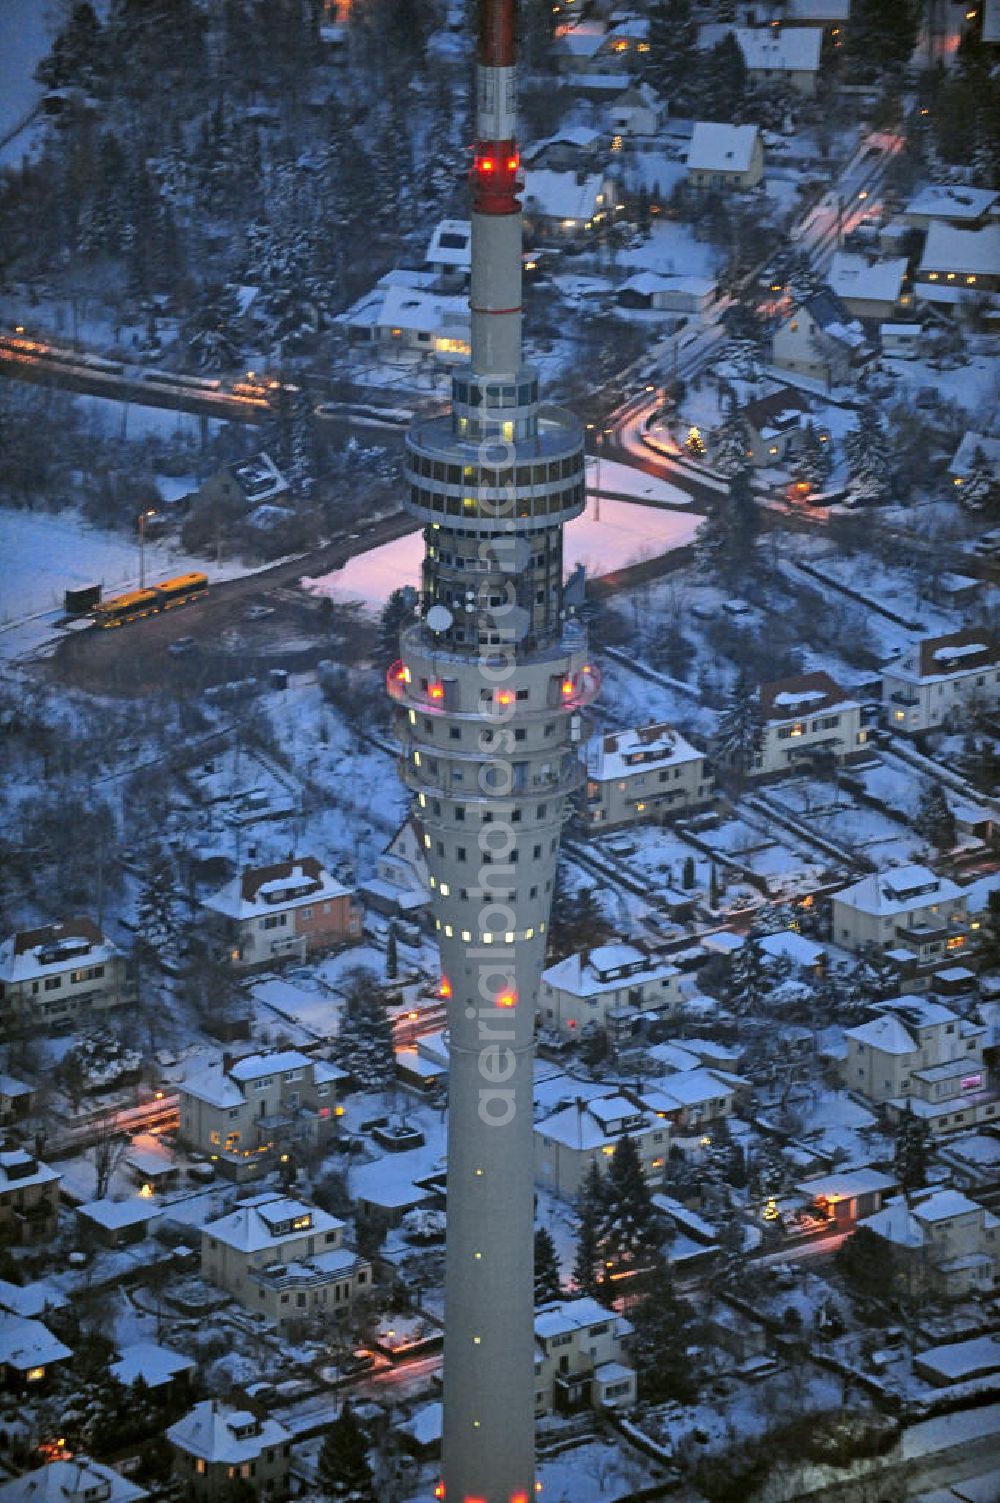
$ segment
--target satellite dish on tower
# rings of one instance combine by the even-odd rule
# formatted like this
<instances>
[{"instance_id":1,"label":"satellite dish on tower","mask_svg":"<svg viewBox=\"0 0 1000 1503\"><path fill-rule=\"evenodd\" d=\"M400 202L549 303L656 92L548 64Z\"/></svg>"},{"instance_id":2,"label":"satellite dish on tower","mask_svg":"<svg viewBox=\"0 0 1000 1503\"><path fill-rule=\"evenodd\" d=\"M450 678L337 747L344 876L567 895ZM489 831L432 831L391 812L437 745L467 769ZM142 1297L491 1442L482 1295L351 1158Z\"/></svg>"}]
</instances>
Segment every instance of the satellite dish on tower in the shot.
<instances>
[{"instance_id":1,"label":"satellite dish on tower","mask_svg":"<svg viewBox=\"0 0 1000 1503\"><path fill-rule=\"evenodd\" d=\"M439 634L448 630L453 625L453 617L451 611L443 605L437 603L429 609L426 618L426 624L432 632Z\"/></svg>"}]
</instances>

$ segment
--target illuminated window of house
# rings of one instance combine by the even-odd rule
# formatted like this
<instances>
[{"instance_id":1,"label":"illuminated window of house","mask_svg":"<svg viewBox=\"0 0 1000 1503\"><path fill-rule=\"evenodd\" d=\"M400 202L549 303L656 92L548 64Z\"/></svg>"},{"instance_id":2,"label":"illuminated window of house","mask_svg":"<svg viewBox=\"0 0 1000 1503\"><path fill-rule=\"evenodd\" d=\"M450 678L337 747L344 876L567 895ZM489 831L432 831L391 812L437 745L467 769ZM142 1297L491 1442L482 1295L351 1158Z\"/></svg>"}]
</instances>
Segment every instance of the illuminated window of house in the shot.
<instances>
[{"instance_id":1,"label":"illuminated window of house","mask_svg":"<svg viewBox=\"0 0 1000 1503\"><path fill-rule=\"evenodd\" d=\"M794 737L802 736L805 732L805 722L797 722L790 729L790 735Z\"/></svg>"},{"instance_id":2,"label":"illuminated window of house","mask_svg":"<svg viewBox=\"0 0 1000 1503\"><path fill-rule=\"evenodd\" d=\"M797 320L793 320L790 325L790 330L797 333L799 325Z\"/></svg>"}]
</instances>

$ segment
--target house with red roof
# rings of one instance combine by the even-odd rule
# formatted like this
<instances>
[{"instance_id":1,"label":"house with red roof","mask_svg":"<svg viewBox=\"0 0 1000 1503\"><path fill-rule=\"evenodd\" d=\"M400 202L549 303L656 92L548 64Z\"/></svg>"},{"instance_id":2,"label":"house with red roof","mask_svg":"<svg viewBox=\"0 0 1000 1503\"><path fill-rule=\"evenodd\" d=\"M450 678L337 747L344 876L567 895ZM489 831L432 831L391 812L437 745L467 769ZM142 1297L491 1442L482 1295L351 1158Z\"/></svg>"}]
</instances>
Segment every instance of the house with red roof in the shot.
<instances>
[{"instance_id":1,"label":"house with red roof","mask_svg":"<svg viewBox=\"0 0 1000 1503\"><path fill-rule=\"evenodd\" d=\"M300 960L339 944L357 941L361 938L363 911L352 890L339 883L314 856L290 857L286 860L260 867L249 867L204 903L222 931L232 965L244 969L271 965L284 960Z\"/></svg>"}]
</instances>

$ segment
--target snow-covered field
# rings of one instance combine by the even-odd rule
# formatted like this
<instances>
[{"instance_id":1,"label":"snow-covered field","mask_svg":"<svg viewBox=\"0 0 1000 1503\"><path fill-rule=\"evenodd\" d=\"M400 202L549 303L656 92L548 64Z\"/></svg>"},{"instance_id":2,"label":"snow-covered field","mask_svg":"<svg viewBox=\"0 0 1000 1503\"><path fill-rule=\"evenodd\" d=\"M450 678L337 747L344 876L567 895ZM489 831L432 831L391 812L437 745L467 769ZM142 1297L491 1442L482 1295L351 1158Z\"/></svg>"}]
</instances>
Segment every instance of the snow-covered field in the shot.
<instances>
[{"instance_id":1,"label":"snow-covered field","mask_svg":"<svg viewBox=\"0 0 1000 1503\"><path fill-rule=\"evenodd\" d=\"M74 510L54 514L0 508L0 559L4 560L0 589L0 625L62 606L64 590L101 581L107 594L139 584L139 540L87 524ZM240 565L231 562L218 566L186 554L173 543L163 539L146 543L146 578L150 580L193 569L202 570L215 580L246 572Z\"/></svg>"},{"instance_id":2,"label":"snow-covered field","mask_svg":"<svg viewBox=\"0 0 1000 1503\"><path fill-rule=\"evenodd\" d=\"M567 573L582 563L591 576L599 576L686 545L693 537L701 518L623 501L601 499L599 520L593 499L584 513L565 529L564 562ZM371 609L379 609L393 589L405 584L418 585L424 544L420 533L413 533L352 559L343 569L303 582L313 593L361 603ZM602 489L607 484L602 472Z\"/></svg>"}]
</instances>

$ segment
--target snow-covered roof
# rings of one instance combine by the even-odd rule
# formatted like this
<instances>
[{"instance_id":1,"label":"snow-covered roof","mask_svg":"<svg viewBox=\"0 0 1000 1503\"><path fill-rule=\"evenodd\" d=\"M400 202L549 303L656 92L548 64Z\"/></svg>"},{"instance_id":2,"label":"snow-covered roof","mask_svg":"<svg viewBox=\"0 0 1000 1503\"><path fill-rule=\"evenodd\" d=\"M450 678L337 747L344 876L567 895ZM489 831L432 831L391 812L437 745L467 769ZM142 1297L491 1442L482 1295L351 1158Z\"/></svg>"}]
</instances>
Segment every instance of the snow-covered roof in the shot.
<instances>
[{"instance_id":1,"label":"snow-covered roof","mask_svg":"<svg viewBox=\"0 0 1000 1503\"><path fill-rule=\"evenodd\" d=\"M816 966L827 953L822 946L818 945L792 930L787 930L764 936L758 942L758 948L766 954L774 958L788 959L794 964L809 968Z\"/></svg>"},{"instance_id":2,"label":"snow-covered roof","mask_svg":"<svg viewBox=\"0 0 1000 1503\"><path fill-rule=\"evenodd\" d=\"M929 226L919 268L921 273L935 272L947 274L1000 276L1000 223L991 223L980 229L961 228L940 220L933 220Z\"/></svg>"},{"instance_id":3,"label":"snow-covered roof","mask_svg":"<svg viewBox=\"0 0 1000 1503\"><path fill-rule=\"evenodd\" d=\"M90 963L104 962L121 952L106 938L93 920L83 915L68 920L16 933L0 944L0 981L15 983L58 973L78 965L84 958Z\"/></svg>"},{"instance_id":4,"label":"snow-covered roof","mask_svg":"<svg viewBox=\"0 0 1000 1503\"><path fill-rule=\"evenodd\" d=\"M850 0L785 0L784 13L786 20L800 22L813 22L818 25L848 21L850 11Z\"/></svg>"},{"instance_id":5,"label":"snow-covered roof","mask_svg":"<svg viewBox=\"0 0 1000 1503\"><path fill-rule=\"evenodd\" d=\"M843 710L857 707L857 702L849 698L837 683L826 672L816 671L761 685L760 692L760 706L763 719L774 724L797 720L801 716L835 709Z\"/></svg>"},{"instance_id":6,"label":"snow-covered roof","mask_svg":"<svg viewBox=\"0 0 1000 1503\"><path fill-rule=\"evenodd\" d=\"M640 727L597 735L586 744L586 760L588 776L597 780L615 780L637 773L699 760L703 756L668 723L660 722Z\"/></svg>"},{"instance_id":7,"label":"snow-covered roof","mask_svg":"<svg viewBox=\"0 0 1000 1503\"><path fill-rule=\"evenodd\" d=\"M619 286L619 291L630 291L641 296L652 296L657 293L678 293L700 298L710 295L716 287L716 282L711 277L674 275L649 271L640 271Z\"/></svg>"},{"instance_id":8,"label":"snow-covered roof","mask_svg":"<svg viewBox=\"0 0 1000 1503\"><path fill-rule=\"evenodd\" d=\"M903 1201L894 1201L871 1216L860 1220L858 1226L865 1227L878 1236L898 1246L919 1248L924 1245L926 1234L923 1227Z\"/></svg>"},{"instance_id":9,"label":"snow-covered roof","mask_svg":"<svg viewBox=\"0 0 1000 1503\"><path fill-rule=\"evenodd\" d=\"M23 1149L17 1148L0 1152L0 1193L20 1190L28 1187L51 1183L60 1179L60 1173Z\"/></svg>"},{"instance_id":10,"label":"snow-covered roof","mask_svg":"<svg viewBox=\"0 0 1000 1503\"><path fill-rule=\"evenodd\" d=\"M535 1130L544 1137L577 1151L588 1151L605 1147L612 1147L619 1140L620 1134L609 1130L590 1109L594 1102L582 1102L565 1107L536 1124ZM633 1131L645 1132L650 1125L644 1117L640 1126ZM632 1116L643 1115L629 1102L629 1112Z\"/></svg>"},{"instance_id":11,"label":"snow-covered roof","mask_svg":"<svg viewBox=\"0 0 1000 1503\"><path fill-rule=\"evenodd\" d=\"M833 896L833 904L841 904L873 916L895 916L925 907L930 904L960 899L963 895L961 889L949 878L939 877L926 866L911 864L868 875Z\"/></svg>"},{"instance_id":12,"label":"snow-covered roof","mask_svg":"<svg viewBox=\"0 0 1000 1503\"><path fill-rule=\"evenodd\" d=\"M604 139L603 132L592 127L577 125L562 126L552 135L526 146L522 150L523 161L532 161L551 145L567 145L587 151L599 145Z\"/></svg>"},{"instance_id":13,"label":"snow-covered roof","mask_svg":"<svg viewBox=\"0 0 1000 1503\"><path fill-rule=\"evenodd\" d=\"M164 1386L180 1373L193 1372L197 1365L195 1359L156 1343L141 1341L121 1346L119 1358L109 1368L111 1375L124 1385L131 1387L140 1377L149 1389Z\"/></svg>"},{"instance_id":14,"label":"snow-covered roof","mask_svg":"<svg viewBox=\"0 0 1000 1503\"><path fill-rule=\"evenodd\" d=\"M78 1214L109 1231L122 1230L149 1222L161 1216L161 1211L152 1205L148 1199L137 1196L131 1199L118 1201L109 1199L93 1200L78 1207Z\"/></svg>"},{"instance_id":15,"label":"snow-covered roof","mask_svg":"<svg viewBox=\"0 0 1000 1503\"><path fill-rule=\"evenodd\" d=\"M1000 640L983 630L969 627L941 636L927 638L902 653L900 657L883 665L882 673L891 679L901 679L907 682L933 682L976 672L982 668L1000 662Z\"/></svg>"},{"instance_id":16,"label":"snow-covered roof","mask_svg":"<svg viewBox=\"0 0 1000 1503\"><path fill-rule=\"evenodd\" d=\"M73 1354L70 1348L56 1338L40 1320L9 1314L0 1315L0 1365L6 1365L19 1372L23 1372L34 1367L44 1367L52 1363L70 1358Z\"/></svg>"},{"instance_id":17,"label":"snow-covered roof","mask_svg":"<svg viewBox=\"0 0 1000 1503\"><path fill-rule=\"evenodd\" d=\"M736 1076L726 1076L721 1073L702 1067L693 1070L676 1073L666 1078L660 1088L645 1090L642 1097L644 1103L653 1113L667 1113L713 1101L724 1100L733 1095L738 1085L746 1083Z\"/></svg>"},{"instance_id":18,"label":"snow-covered roof","mask_svg":"<svg viewBox=\"0 0 1000 1503\"><path fill-rule=\"evenodd\" d=\"M591 1297L585 1296L580 1298L560 1301L541 1306L535 1313L535 1335L539 1340L548 1341L557 1336L569 1334L576 1331L588 1331L593 1325L606 1325L609 1321L618 1319L614 1313Z\"/></svg>"},{"instance_id":19,"label":"snow-covered roof","mask_svg":"<svg viewBox=\"0 0 1000 1503\"><path fill-rule=\"evenodd\" d=\"M533 211L547 218L563 221L588 222L603 207L604 179L601 173L586 175L581 183L576 172L562 172L545 169L532 169L525 172L523 198L526 209L529 213Z\"/></svg>"},{"instance_id":20,"label":"snow-covered roof","mask_svg":"<svg viewBox=\"0 0 1000 1503\"><path fill-rule=\"evenodd\" d=\"M315 857L302 856L259 868L249 868L204 902L207 908L236 920L245 921L272 912L296 908L350 895L350 890L335 880Z\"/></svg>"},{"instance_id":21,"label":"snow-covered roof","mask_svg":"<svg viewBox=\"0 0 1000 1503\"><path fill-rule=\"evenodd\" d=\"M900 295L907 268L907 259L903 257L870 262L864 256L838 250L834 255L829 274L829 286L839 297L895 303Z\"/></svg>"},{"instance_id":22,"label":"snow-covered roof","mask_svg":"<svg viewBox=\"0 0 1000 1503\"><path fill-rule=\"evenodd\" d=\"M0 1279L0 1310L26 1318L42 1317L47 1310L62 1308L67 1304L66 1296L54 1286L39 1279L23 1286L14 1284L5 1279Z\"/></svg>"},{"instance_id":23,"label":"snow-covered roof","mask_svg":"<svg viewBox=\"0 0 1000 1503\"><path fill-rule=\"evenodd\" d=\"M242 1106L245 1098L242 1091L224 1070L221 1062L216 1062L197 1072L179 1085L180 1095L188 1095L218 1108L229 1108Z\"/></svg>"},{"instance_id":24,"label":"snow-covered roof","mask_svg":"<svg viewBox=\"0 0 1000 1503\"><path fill-rule=\"evenodd\" d=\"M184 1452L209 1462L236 1465L256 1459L264 1449L281 1445L290 1440L289 1432L273 1418L259 1419L250 1412L232 1409L214 1400L206 1400L196 1405L165 1432L168 1440Z\"/></svg>"},{"instance_id":25,"label":"snow-covered roof","mask_svg":"<svg viewBox=\"0 0 1000 1503\"><path fill-rule=\"evenodd\" d=\"M242 1202L230 1213L203 1226L203 1237L214 1239L238 1251L248 1253L278 1249L290 1239L342 1232L345 1222L310 1204L287 1197L275 1192L265 1192Z\"/></svg>"},{"instance_id":26,"label":"snow-covered roof","mask_svg":"<svg viewBox=\"0 0 1000 1503\"><path fill-rule=\"evenodd\" d=\"M430 240L426 255L427 262L435 265L448 266L467 271L471 266L471 220L442 219L436 226Z\"/></svg>"},{"instance_id":27,"label":"snow-covered roof","mask_svg":"<svg viewBox=\"0 0 1000 1503\"><path fill-rule=\"evenodd\" d=\"M688 170L700 170L721 173L745 173L749 170L760 135L759 128L754 125L735 125L713 122L697 121L694 126L686 162Z\"/></svg>"},{"instance_id":28,"label":"snow-covered roof","mask_svg":"<svg viewBox=\"0 0 1000 1503\"><path fill-rule=\"evenodd\" d=\"M150 1496L146 1490L125 1478L113 1467L96 1462L84 1455L77 1454L70 1460L58 1460L30 1471L0 1486L0 1503L90 1503L96 1498L105 1503L135 1503Z\"/></svg>"},{"instance_id":29,"label":"snow-covered roof","mask_svg":"<svg viewBox=\"0 0 1000 1503\"><path fill-rule=\"evenodd\" d=\"M846 1200L859 1196L896 1189L896 1178L869 1167L862 1167L853 1170L835 1171L810 1178L797 1184L796 1190L815 1199Z\"/></svg>"},{"instance_id":30,"label":"snow-covered roof","mask_svg":"<svg viewBox=\"0 0 1000 1503\"><path fill-rule=\"evenodd\" d=\"M234 1060L228 1072L232 1079L241 1083L261 1079L275 1074L308 1068L313 1062L309 1057L294 1049L288 1049L271 1052L256 1053Z\"/></svg>"},{"instance_id":31,"label":"snow-covered roof","mask_svg":"<svg viewBox=\"0 0 1000 1503\"><path fill-rule=\"evenodd\" d=\"M981 1213L983 1209L977 1202L971 1199L961 1191L953 1188L944 1188L934 1192L923 1199L911 1201L910 1208L914 1216L924 1223L933 1223L972 1213Z\"/></svg>"},{"instance_id":32,"label":"snow-covered roof","mask_svg":"<svg viewBox=\"0 0 1000 1503\"><path fill-rule=\"evenodd\" d=\"M699 47L703 49L712 47L728 33L733 35L743 55L748 71L815 72L819 65L823 29L819 27L797 27L785 28L731 26L723 23L710 23L699 27Z\"/></svg>"},{"instance_id":33,"label":"snow-covered roof","mask_svg":"<svg viewBox=\"0 0 1000 1503\"><path fill-rule=\"evenodd\" d=\"M1000 1334L990 1333L964 1340L940 1345L921 1351L917 1360L922 1369L929 1369L944 1383L954 1383L1000 1370ZM994 1486L999 1474L993 1473Z\"/></svg>"},{"instance_id":34,"label":"snow-covered roof","mask_svg":"<svg viewBox=\"0 0 1000 1503\"><path fill-rule=\"evenodd\" d=\"M262 450L250 457L229 466L229 471L247 500L255 505L270 501L289 490L289 484L270 455Z\"/></svg>"},{"instance_id":35,"label":"snow-covered roof","mask_svg":"<svg viewBox=\"0 0 1000 1503\"><path fill-rule=\"evenodd\" d=\"M1000 480L1000 439L974 430L966 430L949 465L949 473L965 478L974 471L977 461L977 451L981 451L986 467L994 479Z\"/></svg>"},{"instance_id":36,"label":"snow-covered roof","mask_svg":"<svg viewBox=\"0 0 1000 1503\"><path fill-rule=\"evenodd\" d=\"M986 216L1000 201L1000 194L995 190L975 188L964 185L944 184L933 184L923 189L906 204L904 213L909 216L934 218L957 221L976 221Z\"/></svg>"},{"instance_id":37,"label":"snow-covered roof","mask_svg":"<svg viewBox=\"0 0 1000 1503\"><path fill-rule=\"evenodd\" d=\"M665 984L679 973L677 967L662 961L657 962L630 944L607 944L581 954L574 954L548 968L543 974L543 979L550 987L582 998L606 992L613 992L632 985L661 981Z\"/></svg>"},{"instance_id":38,"label":"snow-covered roof","mask_svg":"<svg viewBox=\"0 0 1000 1503\"><path fill-rule=\"evenodd\" d=\"M32 1095L36 1088L14 1077L0 1073L0 1097L9 1100L19 1099Z\"/></svg>"},{"instance_id":39,"label":"snow-covered roof","mask_svg":"<svg viewBox=\"0 0 1000 1503\"><path fill-rule=\"evenodd\" d=\"M608 32L603 23L596 20L583 20L574 25L563 27L556 40L557 50L574 58L587 59L596 55L608 36Z\"/></svg>"},{"instance_id":40,"label":"snow-covered roof","mask_svg":"<svg viewBox=\"0 0 1000 1503\"><path fill-rule=\"evenodd\" d=\"M955 1012L932 997L922 994L908 993L873 1005L877 1012L899 1016L908 1025L919 1029L955 1023L959 1021ZM975 1031L983 1032L981 1027Z\"/></svg>"}]
</instances>

